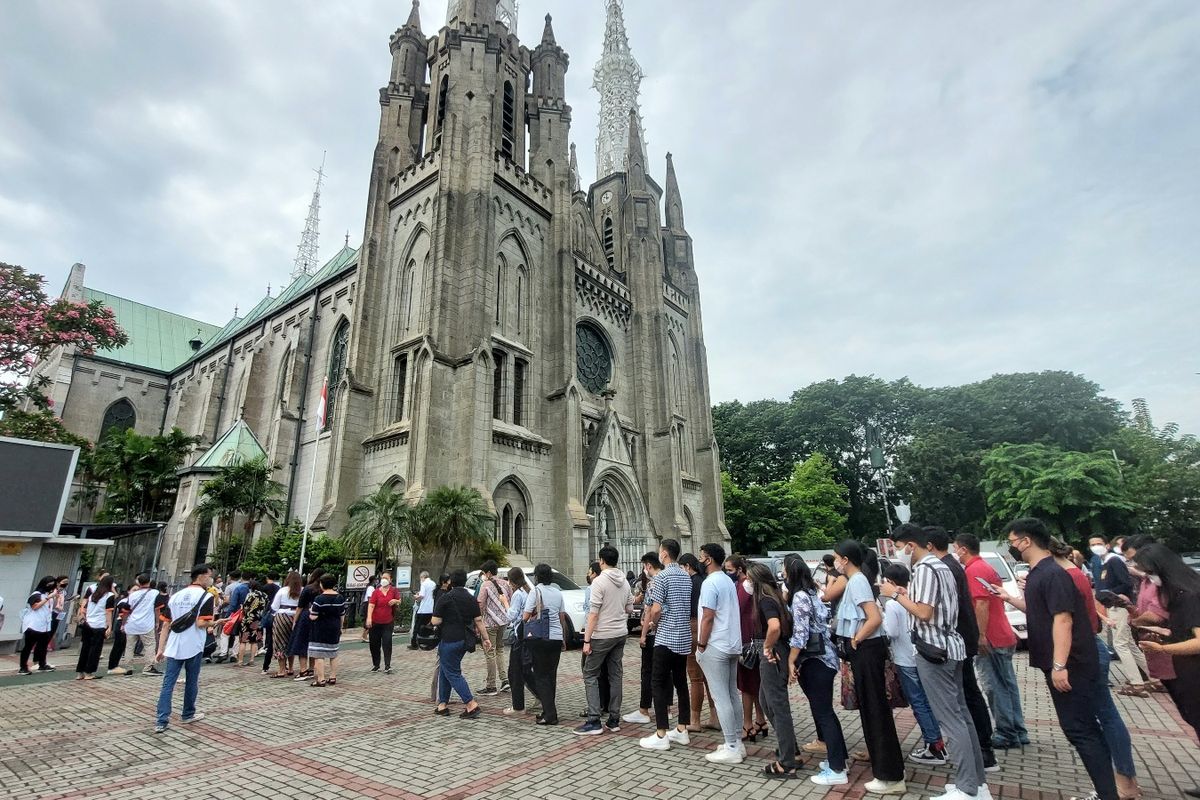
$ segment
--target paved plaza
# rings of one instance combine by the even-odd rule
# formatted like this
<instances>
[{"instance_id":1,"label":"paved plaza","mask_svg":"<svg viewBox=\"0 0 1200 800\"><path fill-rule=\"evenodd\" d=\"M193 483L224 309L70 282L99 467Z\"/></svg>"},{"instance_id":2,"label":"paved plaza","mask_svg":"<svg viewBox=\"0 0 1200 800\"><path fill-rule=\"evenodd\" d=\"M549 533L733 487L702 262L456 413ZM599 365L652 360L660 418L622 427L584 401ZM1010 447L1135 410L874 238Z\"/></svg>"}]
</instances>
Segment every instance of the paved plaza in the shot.
<instances>
[{"instance_id":1,"label":"paved plaza","mask_svg":"<svg viewBox=\"0 0 1200 800\"><path fill-rule=\"evenodd\" d=\"M748 746L750 757L742 766L713 766L701 758L717 742L717 733L694 734L691 745L656 754L638 748L636 739L649 727L624 724L620 733L578 738L570 733L584 704L578 650L564 655L559 677L560 728L539 728L529 719L502 716L508 695L481 699L486 714L477 721L433 717L429 697L434 654L407 650L398 636L392 676L369 672L369 654L355 632L347 632L338 686L323 689L262 677L260 670L209 664L203 668L199 707L208 718L192 725L179 725L180 684L172 726L163 736L152 733L159 678L111 676L88 684L73 681L74 649L52 654L59 672L22 679L15 675L15 657L0 660L0 797L101 799L254 797L423 798L442 800L507 797L576 800L583 798L860 798L869 775L863 764L851 769L851 785L826 789L803 781L772 781L760 777L776 738ZM1032 745L999 754L1003 771L988 778L995 797L1053 800L1087 793L1085 772L1057 727L1045 688L1018 658ZM1200 751L1164 694L1147 699L1118 698L1133 739L1146 798L1179 798L1200 776ZM939 793L951 770L909 766L909 799ZM814 739L814 729L798 689L792 688L798 741ZM636 639L626 650L626 698L637 699ZM910 712L898 711L898 726L907 753L919 738ZM857 713L841 712L850 749L863 747ZM464 665L472 686L482 685L483 659L479 652ZM806 777L817 767L812 760L803 767Z\"/></svg>"}]
</instances>

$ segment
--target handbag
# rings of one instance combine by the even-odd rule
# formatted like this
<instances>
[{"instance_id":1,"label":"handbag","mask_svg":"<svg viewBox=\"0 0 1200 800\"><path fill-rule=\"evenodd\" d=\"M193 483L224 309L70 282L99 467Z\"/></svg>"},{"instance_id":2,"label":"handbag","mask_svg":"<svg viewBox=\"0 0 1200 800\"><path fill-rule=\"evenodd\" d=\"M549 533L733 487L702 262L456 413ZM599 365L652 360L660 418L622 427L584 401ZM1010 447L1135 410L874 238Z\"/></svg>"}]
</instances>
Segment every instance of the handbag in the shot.
<instances>
[{"instance_id":1,"label":"handbag","mask_svg":"<svg viewBox=\"0 0 1200 800\"><path fill-rule=\"evenodd\" d=\"M923 640L919 635L918 630L914 627L910 634L912 643L917 654L930 663L937 664L945 664L949 656L947 649ZM948 638L951 632L948 625L942 625L943 632ZM937 575L937 570L926 564L926 568L933 571L935 580ZM941 602L941 586L939 582L938 587L938 598Z\"/></svg>"},{"instance_id":2,"label":"handbag","mask_svg":"<svg viewBox=\"0 0 1200 800\"><path fill-rule=\"evenodd\" d=\"M524 623L525 639L531 639L550 640L550 623L549 610L543 607L540 587L535 589L536 597L535 616Z\"/></svg>"},{"instance_id":3,"label":"handbag","mask_svg":"<svg viewBox=\"0 0 1200 800\"><path fill-rule=\"evenodd\" d=\"M813 613L811 619L809 636L800 654L805 657L822 656L825 652L825 637L829 634L826 626L821 625L815 614L815 607L813 598L809 595L805 594L813 608Z\"/></svg>"},{"instance_id":4,"label":"handbag","mask_svg":"<svg viewBox=\"0 0 1200 800\"><path fill-rule=\"evenodd\" d=\"M739 665L748 670L757 670L761 659L761 642L757 641L752 641L743 647L742 651L739 658Z\"/></svg>"},{"instance_id":5,"label":"handbag","mask_svg":"<svg viewBox=\"0 0 1200 800\"><path fill-rule=\"evenodd\" d=\"M232 635L237 628L242 619L243 613L242 609L239 609L228 618L221 631L226 635Z\"/></svg>"}]
</instances>

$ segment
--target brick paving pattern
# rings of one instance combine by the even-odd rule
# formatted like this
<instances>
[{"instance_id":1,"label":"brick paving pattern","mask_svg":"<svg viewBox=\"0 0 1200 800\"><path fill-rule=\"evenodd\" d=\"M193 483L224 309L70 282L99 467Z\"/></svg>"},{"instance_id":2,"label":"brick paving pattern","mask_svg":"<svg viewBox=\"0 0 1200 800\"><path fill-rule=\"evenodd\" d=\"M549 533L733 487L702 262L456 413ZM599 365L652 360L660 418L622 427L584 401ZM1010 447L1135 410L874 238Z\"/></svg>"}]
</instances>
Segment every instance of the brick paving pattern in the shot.
<instances>
[{"instance_id":1,"label":"brick paving pattern","mask_svg":"<svg viewBox=\"0 0 1200 800\"><path fill-rule=\"evenodd\" d=\"M641 750L635 740L650 728L623 723L621 733L578 738L570 733L584 704L577 651L563 658L559 680L560 728L538 728L528 719L502 716L509 697L480 698L486 714L478 721L433 717L429 694L434 654L407 650L398 635L392 675L369 672L369 656L356 631L346 634L338 686L318 690L301 683L263 678L259 670L208 664L202 671L199 706L207 719L185 727L177 720L183 685L177 689L172 726L163 736L151 733L160 678L111 676L89 684L73 681L74 650L57 653L58 673L25 678L15 676L15 659L0 658L0 798L113 799L249 796L289 798L327 797L468 800L506 796L547 800L606 800L616 798L860 798L870 774L866 765L854 765L849 786L823 788L805 780L816 768L816 758L804 764L804 780L772 781L760 776L773 751L775 736L748 746L750 758L740 766L709 765L702 757L720 738L712 731L692 736L692 745L661 753ZM1032 745L998 754L1003 771L988 776L994 797L1028 800L1059 800L1091 791L1081 765L1058 729L1044 684L1017 658ZM1200 749L1164 694L1148 699L1117 697L1131 732L1145 798L1174 800L1200 780ZM924 798L941 791L951 769L909 766L907 798ZM814 729L799 691L792 687L798 742L814 739ZM909 711L896 712L906 754L920 737ZM625 698L637 699L636 641L627 651ZM840 712L850 749L863 747L857 713ZM464 667L472 687L482 685L483 657L469 656Z\"/></svg>"}]
</instances>

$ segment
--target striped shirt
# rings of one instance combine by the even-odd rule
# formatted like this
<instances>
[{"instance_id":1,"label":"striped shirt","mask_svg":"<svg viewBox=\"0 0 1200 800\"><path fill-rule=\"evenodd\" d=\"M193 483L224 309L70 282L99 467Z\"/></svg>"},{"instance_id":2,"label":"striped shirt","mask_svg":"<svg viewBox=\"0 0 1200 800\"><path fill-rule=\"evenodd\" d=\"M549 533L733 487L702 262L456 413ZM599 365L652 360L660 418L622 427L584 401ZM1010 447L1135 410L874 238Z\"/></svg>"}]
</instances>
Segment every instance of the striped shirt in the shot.
<instances>
[{"instance_id":1,"label":"striped shirt","mask_svg":"<svg viewBox=\"0 0 1200 800\"><path fill-rule=\"evenodd\" d=\"M934 555L928 554L914 567L909 596L913 602L931 606L934 610L934 617L928 622L912 616L909 627L926 643L946 650L950 660L963 661L967 658L965 642L956 629L958 621L959 608L956 582L950 569Z\"/></svg>"},{"instance_id":2,"label":"striped shirt","mask_svg":"<svg viewBox=\"0 0 1200 800\"><path fill-rule=\"evenodd\" d=\"M646 600L647 605L659 605L663 608L656 623L655 646L665 646L675 653L686 656L691 654L692 641L691 630L691 605L692 583L690 578L678 564L672 562L657 575L651 585Z\"/></svg>"}]
</instances>

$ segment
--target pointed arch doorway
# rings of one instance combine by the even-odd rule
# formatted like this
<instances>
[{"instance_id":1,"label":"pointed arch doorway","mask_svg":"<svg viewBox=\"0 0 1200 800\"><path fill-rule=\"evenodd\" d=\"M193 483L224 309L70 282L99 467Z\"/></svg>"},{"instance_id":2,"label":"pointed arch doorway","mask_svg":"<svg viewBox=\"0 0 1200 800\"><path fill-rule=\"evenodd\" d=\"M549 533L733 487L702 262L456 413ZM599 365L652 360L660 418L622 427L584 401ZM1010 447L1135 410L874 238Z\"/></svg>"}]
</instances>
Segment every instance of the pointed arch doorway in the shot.
<instances>
[{"instance_id":1,"label":"pointed arch doorway","mask_svg":"<svg viewBox=\"0 0 1200 800\"><path fill-rule=\"evenodd\" d=\"M600 548L609 543L618 550L620 569L637 571L641 557L651 547L644 522L643 508L640 499L624 476L614 471L608 471L596 481L587 503L587 512L591 526L589 559L593 559Z\"/></svg>"}]
</instances>

